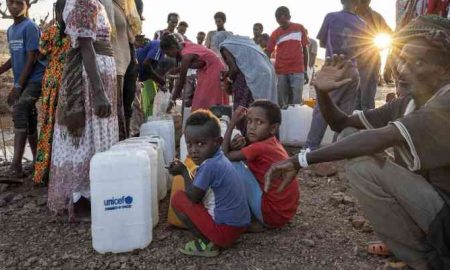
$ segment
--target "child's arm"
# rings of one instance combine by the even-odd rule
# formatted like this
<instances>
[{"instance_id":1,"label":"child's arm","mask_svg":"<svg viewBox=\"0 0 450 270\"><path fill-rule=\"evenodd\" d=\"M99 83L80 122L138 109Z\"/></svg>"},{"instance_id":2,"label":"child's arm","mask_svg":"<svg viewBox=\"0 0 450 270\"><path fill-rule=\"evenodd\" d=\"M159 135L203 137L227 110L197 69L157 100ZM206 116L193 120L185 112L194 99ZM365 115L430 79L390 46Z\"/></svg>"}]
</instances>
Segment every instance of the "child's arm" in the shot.
<instances>
[{"instance_id":1,"label":"child's arm","mask_svg":"<svg viewBox=\"0 0 450 270\"><path fill-rule=\"evenodd\" d=\"M26 83L33 70L34 66L35 65L38 58L39 53L38 50L33 50L31 51L27 51L26 56L26 62L24 67L21 73L18 82L18 86L16 86L21 88L21 90L22 90Z\"/></svg>"},{"instance_id":2,"label":"child's arm","mask_svg":"<svg viewBox=\"0 0 450 270\"><path fill-rule=\"evenodd\" d=\"M0 68L0 75L1 75L7 71L12 68L12 66L11 59L8 59Z\"/></svg>"},{"instance_id":3,"label":"child's arm","mask_svg":"<svg viewBox=\"0 0 450 270\"><path fill-rule=\"evenodd\" d=\"M205 195L205 191L193 185L193 180L188 170L184 164L179 160L174 160L170 165L168 168L170 174L174 176L179 175L183 176L185 187L185 191L187 196L192 202L196 203L200 203Z\"/></svg>"},{"instance_id":4,"label":"child's arm","mask_svg":"<svg viewBox=\"0 0 450 270\"><path fill-rule=\"evenodd\" d=\"M239 107L233 114L233 115L232 119L231 119L226 132L224 136L224 140L222 145L222 149L226 157L231 161L241 161L246 160L245 155L239 150L235 151L231 150L231 139L232 133L237 123L243 119L244 119L247 109L243 108L244 107Z\"/></svg>"},{"instance_id":5,"label":"child's arm","mask_svg":"<svg viewBox=\"0 0 450 270\"><path fill-rule=\"evenodd\" d=\"M164 78L157 73L153 68L152 62L155 60L148 59L144 61L143 65L144 71L151 79L155 81L160 85L164 85L165 83L165 82Z\"/></svg>"},{"instance_id":6,"label":"child's arm","mask_svg":"<svg viewBox=\"0 0 450 270\"><path fill-rule=\"evenodd\" d=\"M193 54L183 55L182 57L179 75L179 81L176 85L176 88L172 91L171 101L167 109L167 113L170 113L172 108L175 104L176 100L180 95L185 85L187 73L188 70L190 65L196 56ZM184 96L182 98L184 101Z\"/></svg>"}]
</instances>

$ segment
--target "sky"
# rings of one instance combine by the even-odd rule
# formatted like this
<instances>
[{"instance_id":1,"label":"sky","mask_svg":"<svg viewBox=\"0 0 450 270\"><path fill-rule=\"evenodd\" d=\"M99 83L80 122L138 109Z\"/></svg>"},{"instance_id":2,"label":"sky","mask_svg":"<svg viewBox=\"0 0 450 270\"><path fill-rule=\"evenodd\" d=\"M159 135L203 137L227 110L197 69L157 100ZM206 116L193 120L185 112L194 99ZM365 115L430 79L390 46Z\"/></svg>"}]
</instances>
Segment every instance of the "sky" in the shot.
<instances>
[{"instance_id":1,"label":"sky","mask_svg":"<svg viewBox=\"0 0 450 270\"><path fill-rule=\"evenodd\" d=\"M148 37L152 38L155 31L166 28L167 14L174 11L180 15L180 21L186 21L189 25L187 35L191 40L195 40L196 32L201 31L205 32L216 29L213 17L216 11L222 11L226 13L227 17L226 29L240 35L252 36L252 27L255 22L261 22L264 26L264 32L269 33L276 29L277 25L274 15L276 8L283 5L288 7L291 12L292 22L301 23L308 29L310 36L314 38L317 34L324 18L327 13L340 10L342 7L339 0L259 0L179 0L172 0L160 1L144 0L144 16L146 19L143 26L143 31ZM372 8L382 14L390 26L394 29L395 23L395 0L372 0ZM47 12L52 13L52 6L53 0L40 0L41 2L32 6L30 13L31 17L38 19L44 17ZM10 25L12 20L0 20L0 29L5 29ZM3 10L6 0L0 0ZM324 54L323 50L319 53Z\"/></svg>"}]
</instances>

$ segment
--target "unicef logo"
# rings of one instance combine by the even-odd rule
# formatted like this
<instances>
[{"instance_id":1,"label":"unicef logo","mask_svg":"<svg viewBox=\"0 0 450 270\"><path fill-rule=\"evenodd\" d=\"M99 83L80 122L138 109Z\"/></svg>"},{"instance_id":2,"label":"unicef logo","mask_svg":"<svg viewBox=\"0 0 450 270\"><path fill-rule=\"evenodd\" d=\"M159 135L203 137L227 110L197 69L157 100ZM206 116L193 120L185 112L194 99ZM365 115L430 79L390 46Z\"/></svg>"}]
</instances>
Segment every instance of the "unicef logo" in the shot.
<instances>
[{"instance_id":1,"label":"unicef logo","mask_svg":"<svg viewBox=\"0 0 450 270\"><path fill-rule=\"evenodd\" d=\"M124 196L116 198L117 197L113 197L109 199L104 200L105 211L106 210L111 210L124 209L128 209L132 207L133 199L133 197L129 195L128 196Z\"/></svg>"},{"instance_id":2,"label":"unicef logo","mask_svg":"<svg viewBox=\"0 0 450 270\"><path fill-rule=\"evenodd\" d=\"M125 203L128 204L132 204L133 200L133 197L129 196L128 195L125 199Z\"/></svg>"}]
</instances>

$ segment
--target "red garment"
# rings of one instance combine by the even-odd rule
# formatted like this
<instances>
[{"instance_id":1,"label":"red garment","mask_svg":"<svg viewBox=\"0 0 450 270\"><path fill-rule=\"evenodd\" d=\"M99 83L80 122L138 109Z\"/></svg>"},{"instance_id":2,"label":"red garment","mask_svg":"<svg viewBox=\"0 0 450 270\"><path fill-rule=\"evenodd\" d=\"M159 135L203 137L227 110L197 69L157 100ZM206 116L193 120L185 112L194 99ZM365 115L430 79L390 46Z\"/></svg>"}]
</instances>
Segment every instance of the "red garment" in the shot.
<instances>
[{"instance_id":1,"label":"red garment","mask_svg":"<svg viewBox=\"0 0 450 270\"><path fill-rule=\"evenodd\" d=\"M186 55L193 54L198 56L200 61L206 62L206 66L197 70L197 84L194 95L191 110L194 111L200 109L208 109L215 105L229 105L229 97L222 89L220 80L221 72L226 68L217 55L211 50L203 46L189 42L184 42L181 54Z\"/></svg>"},{"instance_id":2,"label":"red garment","mask_svg":"<svg viewBox=\"0 0 450 270\"><path fill-rule=\"evenodd\" d=\"M446 16L447 14L448 8L450 1L448 0L428 0L427 10L427 14L433 14L441 16Z\"/></svg>"},{"instance_id":3,"label":"red garment","mask_svg":"<svg viewBox=\"0 0 450 270\"><path fill-rule=\"evenodd\" d=\"M217 246L222 247L230 247L240 236L240 235L246 231L246 227L235 227L227 225L216 224L202 203L196 204L189 199L184 191L178 191L171 199L173 209L178 212L187 215L194 225L199 231L200 233Z\"/></svg>"},{"instance_id":4,"label":"red garment","mask_svg":"<svg viewBox=\"0 0 450 270\"><path fill-rule=\"evenodd\" d=\"M263 192L262 201L262 212L264 223L272 227L281 227L288 223L295 215L299 202L299 187L298 183L295 179L288 185L284 191L280 192L276 191L281 183L281 179L277 179L272 182L272 186L268 192ZM254 143L246 147L241 150L245 157L247 162L247 165L259 183L261 190L264 190L264 177L266 173L273 164L287 159L289 156L279 141L274 136L264 141Z\"/></svg>"},{"instance_id":5,"label":"red garment","mask_svg":"<svg viewBox=\"0 0 450 270\"><path fill-rule=\"evenodd\" d=\"M276 52L275 69L277 74L282 74L301 73L305 71L304 62L303 47L306 47L309 43L305 28L301 24L291 23L287 29L284 29L280 27L273 32L270 38L267 48L269 52L273 52L276 47Z\"/></svg>"}]
</instances>

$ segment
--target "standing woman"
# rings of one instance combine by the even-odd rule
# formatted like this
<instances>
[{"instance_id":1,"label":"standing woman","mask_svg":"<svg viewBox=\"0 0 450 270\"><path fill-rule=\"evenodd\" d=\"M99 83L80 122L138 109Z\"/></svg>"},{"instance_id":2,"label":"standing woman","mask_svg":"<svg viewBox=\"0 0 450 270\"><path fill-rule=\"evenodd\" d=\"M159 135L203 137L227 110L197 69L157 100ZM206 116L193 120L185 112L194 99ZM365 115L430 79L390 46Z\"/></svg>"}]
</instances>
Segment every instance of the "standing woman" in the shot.
<instances>
[{"instance_id":1,"label":"standing woman","mask_svg":"<svg viewBox=\"0 0 450 270\"><path fill-rule=\"evenodd\" d=\"M276 103L278 102L277 95L277 79L275 70L269 58L253 40L247 37L237 36L231 36L222 41L219 47L222 57L229 68L227 79L229 81L233 98L233 106L235 111L240 106L247 109L254 100L262 99L266 99ZM245 134L245 123L241 122L237 127Z\"/></svg>"},{"instance_id":2,"label":"standing woman","mask_svg":"<svg viewBox=\"0 0 450 270\"><path fill-rule=\"evenodd\" d=\"M65 32L71 40L71 49L67 56L63 74L62 85L59 97L54 135L52 159L48 196L48 206L53 213L60 214L68 211L70 221L74 220L77 208L73 206L81 206L86 200L79 200L83 198L88 199L90 195L89 182L89 166L91 158L95 153L105 151L118 141L117 97L116 78L116 69L111 42L111 29L106 12L99 0L67 0L63 15L63 19L66 25Z\"/></svg>"},{"instance_id":3,"label":"standing woman","mask_svg":"<svg viewBox=\"0 0 450 270\"><path fill-rule=\"evenodd\" d=\"M62 72L64 66L66 55L70 47L70 43L64 32L60 30L65 27L62 19L62 15L66 0L58 0L55 5L55 17L54 24L48 27L42 34L39 44L39 48L40 54L48 59L48 65L45 72L42 83L41 122L41 126L37 149L37 154L34 169L34 173L33 178L35 183L38 184L48 181L52 148L52 143L58 95L61 86Z\"/></svg>"},{"instance_id":4,"label":"standing woman","mask_svg":"<svg viewBox=\"0 0 450 270\"><path fill-rule=\"evenodd\" d=\"M217 105L228 105L229 101L228 95L222 91L220 79L221 73L225 68L219 57L211 50L200 45L189 42L179 43L174 35L166 35L161 39L160 47L167 56L175 58L182 63L179 69L180 80L172 94L171 101L167 111L170 112L176 100L179 96L186 82L186 76L188 69L197 69L197 85L193 99L192 106L192 111L200 109L208 109L212 106Z\"/></svg>"}]
</instances>

